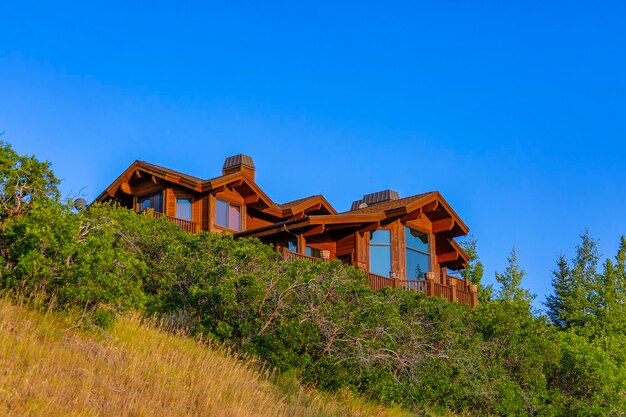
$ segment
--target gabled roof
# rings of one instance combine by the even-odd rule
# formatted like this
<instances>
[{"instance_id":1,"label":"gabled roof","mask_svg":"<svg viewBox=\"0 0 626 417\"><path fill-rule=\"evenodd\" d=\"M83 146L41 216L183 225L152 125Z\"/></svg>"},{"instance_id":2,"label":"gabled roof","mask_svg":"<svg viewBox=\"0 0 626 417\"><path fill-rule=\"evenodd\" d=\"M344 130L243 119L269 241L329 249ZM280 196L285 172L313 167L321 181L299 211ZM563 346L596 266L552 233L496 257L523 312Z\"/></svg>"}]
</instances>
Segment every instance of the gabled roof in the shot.
<instances>
[{"instance_id":1,"label":"gabled roof","mask_svg":"<svg viewBox=\"0 0 626 417\"><path fill-rule=\"evenodd\" d=\"M141 171L148 174L167 181L198 191L200 192L202 180L196 177L185 174L174 170L149 163L144 161L136 160L108 187L96 198L96 201L102 201L108 197L115 194L122 184L128 182L137 171Z\"/></svg>"},{"instance_id":2,"label":"gabled roof","mask_svg":"<svg viewBox=\"0 0 626 417\"><path fill-rule=\"evenodd\" d=\"M378 203L367 206L363 208L359 208L340 213L350 215L372 213L377 213L384 212L388 210L406 206L409 204L414 203L423 199L429 196L436 194L438 192L428 192L412 196L393 200L388 200Z\"/></svg>"},{"instance_id":3,"label":"gabled roof","mask_svg":"<svg viewBox=\"0 0 626 417\"><path fill-rule=\"evenodd\" d=\"M276 207L282 210L284 218L285 217L299 213L303 212L310 208L318 205L325 208L331 214L337 214L336 210L332 206L322 195L315 195L295 200L281 204L276 204Z\"/></svg>"},{"instance_id":4,"label":"gabled roof","mask_svg":"<svg viewBox=\"0 0 626 417\"><path fill-rule=\"evenodd\" d=\"M315 195L282 204L275 203L263 191L245 172L241 171L205 180L167 168L140 160L136 160L102 193L95 200L101 201L115 194L121 185L127 182L139 171L158 178L198 192L208 192L240 182L240 186L244 183L264 203L266 212L280 218L297 214L317 205L325 208L330 214L336 214L336 210L332 206L322 195Z\"/></svg>"}]
</instances>

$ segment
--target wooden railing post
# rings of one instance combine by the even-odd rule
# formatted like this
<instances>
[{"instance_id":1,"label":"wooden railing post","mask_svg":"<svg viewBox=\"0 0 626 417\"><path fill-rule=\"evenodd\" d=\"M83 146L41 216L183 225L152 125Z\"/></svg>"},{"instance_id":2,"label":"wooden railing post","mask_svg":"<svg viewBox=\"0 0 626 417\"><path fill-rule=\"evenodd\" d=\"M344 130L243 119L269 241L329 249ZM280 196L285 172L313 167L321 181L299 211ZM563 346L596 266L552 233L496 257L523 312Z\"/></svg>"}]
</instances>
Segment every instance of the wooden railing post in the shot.
<instances>
[{"instance_id":1,"label":"wooden railing post","mask_svg":"<svg viewBox=\"0 0 626 417\"><path fill-rule=\"evenodd\" d=\"M477 285L469 285L468 288L471 295L471 307L473 308L477 306L478 304L478 296L477 292L478 288Z\"/></svg>"},{"instance_id":2,"label":"wooden railing post","mask_svg":"<svg viewBox=\"0 0 626 417\"><path fill-rule=\"evenodd\" d=\"M399 273L396 271L390 271L390 277L393 281L392 282L392 288L396 288L397 286L397 282L399 278Z\"/></svg>"},{"instance_id":3,"label":"wooden railing post","mask_svg":"<svg viewBox=\"0 0 626 417\"><path fill-rule=\"evenodd\" d=\"M451 289L451 300L449 301L456 302L457 300L457 283L456 279L452 278L450 278L448 283Z\"/></svg>"},{"instance_id":4,"label":"wooden railing post","mask_svg":"<svg viewBox=\"0 0 626 417\"><path fill-rule=\"evenodd\" d=\"M435 282L435 273L431 272L427 272L425 273L426 283L426 294L429 296L435 296L435 290L434 286Z\"/></svg>"}]
</instances>

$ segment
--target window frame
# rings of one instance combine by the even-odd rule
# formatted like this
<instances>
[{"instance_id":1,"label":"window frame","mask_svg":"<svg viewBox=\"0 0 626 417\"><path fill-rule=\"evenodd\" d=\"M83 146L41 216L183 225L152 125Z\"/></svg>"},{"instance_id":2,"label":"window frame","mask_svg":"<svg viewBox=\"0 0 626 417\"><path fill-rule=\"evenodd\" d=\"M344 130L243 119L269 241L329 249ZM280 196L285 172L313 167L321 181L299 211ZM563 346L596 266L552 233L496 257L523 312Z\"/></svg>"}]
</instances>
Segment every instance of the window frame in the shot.
<instances>
[{"instance_id":1,"label":"window frame","mask_svg":"<svg viewBox=\"0 0 626 417\"><path fill-rule=\"evenodd\" d=\"M164 202L164 191L158 191L156 192L148 193L137 197L136 201L137 207L137 213L141 213L145 211L150 209L154 210L154 212L163 214L163 210L165 205ZM160 196L161 202L161 206L160 211L155 210L154 203L154 199L156 196ZM151 207L146 208L142 210L142 202L149 199Z\"/></svg>"},{"instance_id":2,"label":"window frame","mask_svg":"<svg viewBox=\"0 0 626 417\"><path fill-rule=\"evenodd\" d=\"M425 279L426 275L425 274L432 271L432 260L433 258L431 241L432 241L431 233L427 231L411 226L405 224L404 236L405 264L405 270L406 280L420 280ZM428 267L428 271L422 271L423 277L419 278L409 277L408 258L409 260L409 251L419 254L427 256ZM428 253L423 250L409 246L408 242L408 238L412 230L413 231L423 234L427 237L426 245L428 248Z\"/></svg>"},{"instance_id":3,"label":"window frame","mask_svg":"<svg viewBox=\"0 0 626 417\"><path fill-rule=\"evenodd\" d=\"M178 218L182 220L193 222L193 209L194 199L191 197L181 196L177 196L175 197L176 205L175 210L176 218ZM188 200L190 204L189 208L190 210L190 217L189 219L185 219L181 217L179 217L179 211L178 213L179 205L179 200Z\"/></svg>"},{"instance_id":4,"label":"window frame","mask_svg":"<svg viewBox=\"0 0 626 417\"><path fill-rule=\"evenodd\" d=\"M369 272L378 275L385 277L390 278L393 267L393 256L394 258L393 249L393 241L392 231L388 229L384 229L380 228L370 232L368 241L369 247L368 253L369 261ZM372 247L384 247L388 248L389 252L389 270L384 274L380 274L372 270ZM380 232L382 231L387 232L389 236L388 243L372 243L372 235L376 232Z\"/></svg>"},{"instance_id":5,"label":"window frame","mask_svg":"<svg viewBox=\"0 0 626 417\"><path fill-rule=\"evenodd\" d=\"M235 232L239 232L243 231L243 209L242 205L237 204L230 201L215 197L215 204L214 223L216 227L228 230ZM227 225L225 226L218 223L217 206L220 202L227 203L226 220ZM230 227L230 210L231 206L237 208L239 212L239 230L234 228Z\"/></svg>"},{"instance_id":6,"label":"window frame","mask_svg":"<svg viewBox=\"0 0 626 417\"><path fill-rule=\"evenodd\" d=\"M310 257L317 258L321 259L321 249L315 248L311 246L307 245L305 248L305 255Z\"/></svg>"}]
</instances>

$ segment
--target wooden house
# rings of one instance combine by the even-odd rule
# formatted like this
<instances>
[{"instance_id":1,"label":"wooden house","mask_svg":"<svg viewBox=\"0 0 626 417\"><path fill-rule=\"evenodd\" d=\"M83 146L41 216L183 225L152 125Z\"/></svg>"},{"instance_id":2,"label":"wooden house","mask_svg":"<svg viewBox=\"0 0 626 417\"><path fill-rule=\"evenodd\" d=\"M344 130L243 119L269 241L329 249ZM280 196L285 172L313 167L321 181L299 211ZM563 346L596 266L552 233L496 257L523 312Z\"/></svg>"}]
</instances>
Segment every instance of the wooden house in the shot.
<instances>
[{"instance_id":1,"label":"wooden house","mask_svg":"<svg viewBox=\"0 0 626 417\"><path fill-rule=\"evenodd\" d=\"M125 207L159 217L165 217L189 232L207 231L229 233L237 237L254 237L274 246L286 257L320 261L337 260L367 271L371 288L399 287L445 298L473 306L477 304L476 287L450 272L465 268L469 258L454 238L468 234L469 229L440 193L435 191L402 198L395 191L387 190L365 195L352 203L351 209L339 214L323 196L316 195L281 204L276 203L259 188L255 181L255 166L251 157L242 154L226 158L220 176L205 180L142 161L134 161L95 201L115 201Z\"/></svg>"}]
</instances>

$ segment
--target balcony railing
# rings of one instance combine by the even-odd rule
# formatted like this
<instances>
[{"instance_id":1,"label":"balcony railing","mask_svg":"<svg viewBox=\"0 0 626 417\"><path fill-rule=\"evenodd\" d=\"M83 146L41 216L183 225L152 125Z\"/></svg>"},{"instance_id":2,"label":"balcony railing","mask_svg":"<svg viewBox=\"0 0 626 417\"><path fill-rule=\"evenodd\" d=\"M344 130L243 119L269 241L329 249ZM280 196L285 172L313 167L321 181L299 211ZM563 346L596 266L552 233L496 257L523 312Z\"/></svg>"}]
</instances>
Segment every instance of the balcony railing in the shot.
<instances>
[{"instance_id":1,"label":"balcony railing","mask_svg":"<svg viewBox=\"0 0 626 417\"><path fill-rule=\"evenodd\" d=\"M283 253L283 259L288 260L304 260L308 261L312 263L315 263L322 260L322 259L314 257L312 257L298 253L289 251L287 251Z\"/></svg>"},{"instance_id":2,"label":"balcony railing","mask_svg":"<svg viewBox=\"0 0 626 417\"><path fill-rule=\"evenodd\" d=\"M179 226L181 230L191 233L197 233L199 228L198 224L191 221L186 220L166 215L162 213L149 209L148 209L143 212L147 215L156 218L165 218L169 221Z\"/></svg>"},{"instance_id":3,"label":"balcony railing","mask_svg":"<svg viewBox=\"0 0 626 417\"><path fill-rule=\"evenodd\" d=\"M427 292L427 280L398 280L398 287L401 287L407 290L424 293L425 295Z\"/></svg>"},{"instance_id":4,"label":"balcony railing","mask_svg":"<svg viewBox=\"0 0 626 417\"><path fill-rule=\"evenodd\" d=\"M477 299L476 286L472 285L467 285L466 281L460 278L449 276L444 273L438 277L433 272L427 272L425 280L401 280L387 277L368 272L368 284L371 289L377 291L386 288L401 288L405 290L417 292L435 297L439 296L451 302L457 302L474 307L477 305ZM321 261L323 259L308 256L301 254L289 251L284 248L282 254L284 260L305 260L313 263ZM446 280L448 285L435 281L436 276L440 281Z\"/></svg>"},{"instance_id":5,"label":"balcony railing","mask_svg":"<svg viewBox=\"0 0 626 417\"><path fill-rule=\"evenodd\" d=\"M381 290L387 287L396 287L396 280L386 277L372 273L368 273L368 283L371 289L376 291Z\"/></svg>"}]
</instances>

